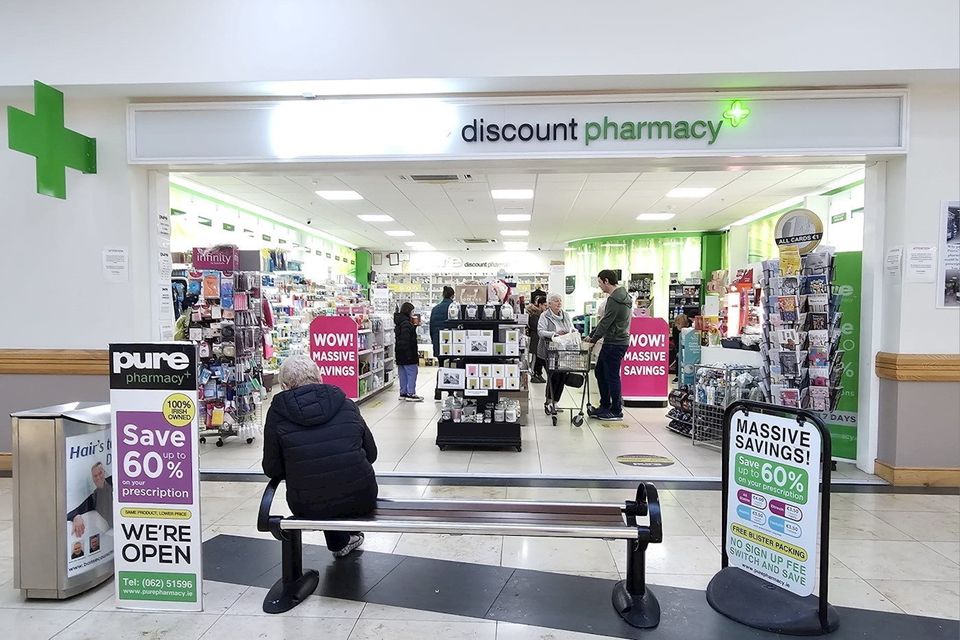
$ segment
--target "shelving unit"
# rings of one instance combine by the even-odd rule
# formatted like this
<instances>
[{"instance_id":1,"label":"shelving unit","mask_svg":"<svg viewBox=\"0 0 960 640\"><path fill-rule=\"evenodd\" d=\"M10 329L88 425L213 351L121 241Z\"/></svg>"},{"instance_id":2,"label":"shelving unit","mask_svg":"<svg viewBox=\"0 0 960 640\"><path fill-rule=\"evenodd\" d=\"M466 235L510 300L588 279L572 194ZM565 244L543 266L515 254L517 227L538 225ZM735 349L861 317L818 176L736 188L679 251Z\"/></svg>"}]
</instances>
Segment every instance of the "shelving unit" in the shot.
<instances>
[{"instance_id":1,"label":"shelving unit","mask_svg":"<svg viewBox=\"0 0 960 640\"><path fill-rule=\"evenodd\" d=\"M688 281L682 283L678 282L672 282L669 286L669 321L671 325L679 313L682 313L691 319L701 314L701 302L703 286L701 281L695 281L688 279Z\"/></svg>"},{"instance_id":2,"label":"shelving unit","mask_svg":"<svg viewBox=\"0 0 960 640\"><path fill-rule=\"evenodd\" d=\"M449 446L468 447L513 447L519 452L522 448L521 428L522 424L518 417L518 422L459 422L438 420L436 444L443 451ZM514 364L520 366L520 356L487 356L449 355L444 357L449 367L464 368L469 364ZM512 321L488 320L448 320L445 324L445 329L458 330L491 330L496 340L502 327L519 327ZM477 401L477 411L482 412L492 405L496 405L500 398L500 394L507 390L492 388L484 390L486 395L475 395L479 392L474 390L468 396L466 390L452 391L458 395L469 397Z\"/></svg>"}]
</instances>

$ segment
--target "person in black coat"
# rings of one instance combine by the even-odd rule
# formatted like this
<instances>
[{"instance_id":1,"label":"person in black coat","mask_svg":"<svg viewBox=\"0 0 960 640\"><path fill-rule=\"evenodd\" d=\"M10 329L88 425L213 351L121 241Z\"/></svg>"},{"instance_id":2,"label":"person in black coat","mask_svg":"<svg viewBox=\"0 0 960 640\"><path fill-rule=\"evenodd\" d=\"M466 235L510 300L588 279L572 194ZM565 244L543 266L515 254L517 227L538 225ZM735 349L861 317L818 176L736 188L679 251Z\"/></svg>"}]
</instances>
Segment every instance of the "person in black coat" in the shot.
<instances>
[{"instance_id":1,"label":"person in black coat","mask_svg":"<svg viewBox=\"0 0 960 640\"><path fill-rule=\"evenodd\" d=\"M416 394L416 387L418 374L419 354L417 343L417 332L412 320L414 305L406 301L394 315L395 327L395 356L400 384L400 397L401 401L422 402L423 398Z\"/></svg>"},{"instance_id":2,"label":"person in black coat","mask_svg":"<svg viewBox=\"0 0 960 640\"><path fill-rule=\"evenodd\" d=\"M284 390L274 397L267 414L264 433L263 471L269 478L285 479L287 504L295 516L312 519L336 518L366 515L376 508L378 488L372 463L377 459L377 446L357 406L339 387L321 383L318 366L308 356L293 356L284 361L280 370L280 381ZM337 557L344 557L360 546L364 538L361 532L324 531L328 549Z\"/></svg>"}]
</instances>

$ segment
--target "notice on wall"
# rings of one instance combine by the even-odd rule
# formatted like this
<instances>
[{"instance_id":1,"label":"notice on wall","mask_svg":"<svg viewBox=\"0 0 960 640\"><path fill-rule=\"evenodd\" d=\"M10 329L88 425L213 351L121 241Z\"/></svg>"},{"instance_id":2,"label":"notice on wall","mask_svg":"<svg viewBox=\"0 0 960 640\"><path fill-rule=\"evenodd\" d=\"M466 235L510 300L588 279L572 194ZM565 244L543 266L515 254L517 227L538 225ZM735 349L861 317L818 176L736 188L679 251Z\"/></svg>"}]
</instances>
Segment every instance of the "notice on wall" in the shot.
<instances>
[{"instance_id":1,"label":"notice on wall","mask_svg":"<svg viewBox=\"0 0 960 640\"><path fill-rule=\"evenodd\" d=\"M319 368L324 383L333 385L342 389L349 399L357 399L359 395L359 379L358 330L356 322L349 316L318 316L310 323L310 355ZM373 334L364 334L369 337Z\"/></svg>"},{"instance_id":2,"label":"notice on wall","mask_svg":"<svg viewBox=\"0 0 960 640\"><path fill-rule=\"evenodd\" d=\"M902 273L903 246L896 246L890 248L887 252L885 259L885 273L887 277L896 280L900 280Z\"/></svg>"},{"instance_id":3,"label":"notice on wall","mask_svg":"<svg viewBox=\"0 0 960 640\"><path fill-rule=\"evenodd\" d=\"M669 327L663 318L633 317L630 324L629 346L621 364L622 393L625 400L665 400L669 392L668 386L669 356Z\"/></svg>"},{"instance_id":4,"label":"notice on wall","mask_svg":"<svg viewBox=\"0 0 960 640\"><path fill-rule=\"evenodd\" d=\"M132 609L202 611L201 521L200 516L197 390L197 363L196 346L186 343L137 343L110 345L110 373L113 440L115 451L113 469L115 494L113 518L116 524L114 545L117 607Z\"/></svg>"},{"instance_id":5,"label":"notice on wall","mask_svg":"<svg viewBox=\"0 0 960 640\"><path fill-rule=\"evenodd\" d=\"M110 426L105 424L102 430L65 437L65 480L67 507L68 511L65 515L66 543L65 556L67 578L71 578L112 560L114 555L113 532L114 511L113 500L112 453Z\"/></svg>"},{"instance_id":6,"label":"notice on wall","mask_svg":"<svg viewBox=\"0 0 960 640\"><path fill-rule=\"evenodd\" d=\"M807 422L800 424L795 417L781 417L740 410L731 414L729 426L729 469L727 498L727 526L724 543L729 563L782 588L801 596L812 595L817 577L817 539L819 518L822 440L816 426Z\"/></svg>"},{"instance_id":7,"label":"notice on wall","mask_svg":"<svg viewBox=\"0 0 960 640\"><path fill-rule=\"evenodd\" d=\"M126 283L129 279L129 257L127 248L123 247L113 247L109 248L104 248L102 252L102 269L104 280L108 282L121 283Z\"/></svg>"},{"instance_id":8,"label":"notice on wall","mask_svg":"<svg viewBox=\"0 0 960 640\"><path fill-rule=\"evenodd\" d=\"M937 284L937 307L960 309L960 201L943 201L941 205L941 216L939 238L940 260L938 265Z\"/></svg>"},{"instance_id":9,"label":"notice on wall","mask_svg":"<svg viewBox=\"0 0 960 640\"><path fill-rule=\"evenodd\" d=\"M935 281L937 268L936 259L937 247L933 245L909 245L907 250L905 270L905 279L908 282L919 283L931 283Z\"/></svg>"}]
</instances>

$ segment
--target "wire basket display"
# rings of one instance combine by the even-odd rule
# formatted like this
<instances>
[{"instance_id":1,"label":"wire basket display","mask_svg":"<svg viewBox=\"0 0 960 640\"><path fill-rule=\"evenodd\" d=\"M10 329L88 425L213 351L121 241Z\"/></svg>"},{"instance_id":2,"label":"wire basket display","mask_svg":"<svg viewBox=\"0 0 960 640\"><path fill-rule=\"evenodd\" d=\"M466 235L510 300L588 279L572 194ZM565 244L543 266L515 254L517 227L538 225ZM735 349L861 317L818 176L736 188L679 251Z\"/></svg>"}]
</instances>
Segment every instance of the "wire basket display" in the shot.
<instances>
[{"instance_id":1,"label":"wire basket display","mask_svg":"<svg viewBox=\"0 0 960 640\"><path fill-rule=\"evenodd\" d=\"M738 400L763 400L760 369L752 366L732 364L717 364L697 366L693 410L692 438L694 445L705 446L720 451L722 447L722 442L725 410L728 405Z\"/></svg>"},{"instance_id":2,"label":"wire basket display","mask_svg":"<svg viewBox=\"0 0 960 640\"><path fill-rule=\"evenodd\" d=\"M547 369L553 371L589 371L590 367L590 350L547 350Z\"/></svg>"}]
</instances>

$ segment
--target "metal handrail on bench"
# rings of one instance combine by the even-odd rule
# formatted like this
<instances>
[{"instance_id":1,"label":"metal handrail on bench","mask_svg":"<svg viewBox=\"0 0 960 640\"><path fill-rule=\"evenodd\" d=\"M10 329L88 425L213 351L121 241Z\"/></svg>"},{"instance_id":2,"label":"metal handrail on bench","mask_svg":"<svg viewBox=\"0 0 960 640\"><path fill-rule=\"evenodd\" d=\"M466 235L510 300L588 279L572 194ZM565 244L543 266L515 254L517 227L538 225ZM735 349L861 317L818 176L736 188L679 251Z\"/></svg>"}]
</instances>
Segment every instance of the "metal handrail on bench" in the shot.
<instances>
[{"instance_id":1,"label":"metal handrail on bench","mask_svg":"<svg viewBox=\"0 0 960 640\"><path fill-rule=\"evenodd\" d=\"M635 499L622 505L585 503L549 502L426 500L378 500L376 510L369 516L345 518L311 519L271 514L271 507L281 480L274 478L266 485L259 508L257 526L259 531L271 533L282 544L282 576L266 596L263 607L266 613L281 613L294 607L312 594L320 583L317 570L302 571L302 532L319 530L370 531L413 533L481 534L490 535L621 539L627 542L628 577L614 586L613 604L622 617L633 626L644 628L654 627L659 623L660 609L656 597L645 585L645 554L648 544L662 542L662 517L657 488L651 483L639 483ZM638 523L637 519L647 516L649 524Z\"/></svg>"}]
</instances>

